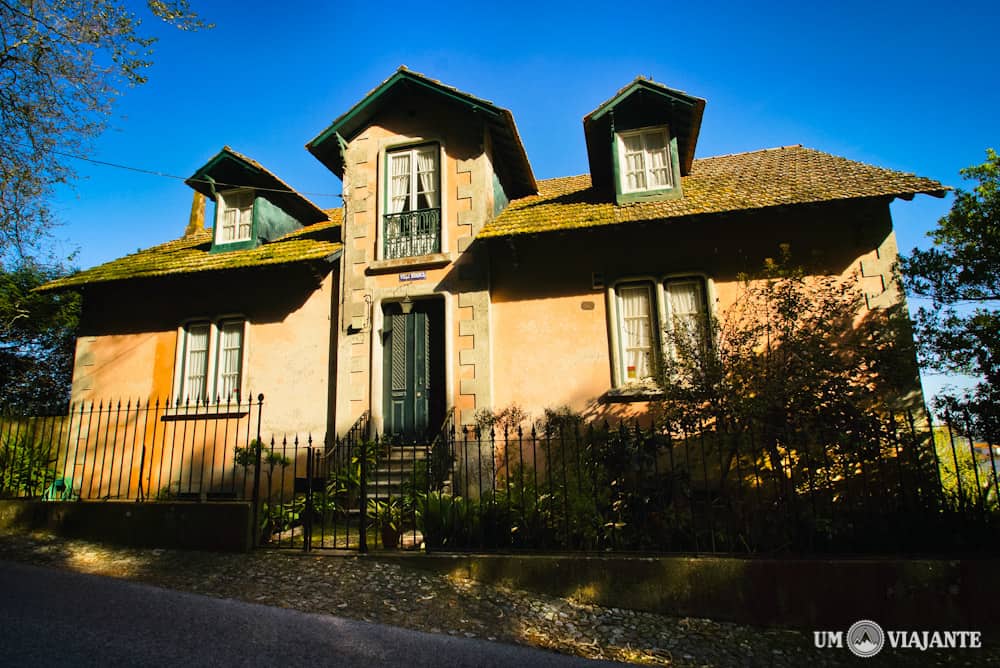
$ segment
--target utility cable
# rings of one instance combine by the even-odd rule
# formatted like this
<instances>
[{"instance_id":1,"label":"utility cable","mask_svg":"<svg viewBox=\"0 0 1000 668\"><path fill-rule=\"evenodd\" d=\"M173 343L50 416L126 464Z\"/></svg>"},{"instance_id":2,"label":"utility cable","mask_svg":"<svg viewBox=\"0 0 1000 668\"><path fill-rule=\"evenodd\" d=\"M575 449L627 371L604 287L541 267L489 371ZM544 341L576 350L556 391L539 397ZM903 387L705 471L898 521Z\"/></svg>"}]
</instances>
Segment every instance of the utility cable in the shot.
<instances>
[{"instance_id":1,"label":"utility cable","mask_svg":"<svg viewBox=\"0 0 1000 668\"><path fill-rule=\"evenodd\" d=\"M120 169L148 175L174 179L187 182L210 184L208 179L193 179L163 172L95 159L49 148L48 152L58 155L98 165ZM323 193L303 191L298 191L288 188L270 188L241 184L226 183L212 180L211 184L231 188L253 188L253 190L302 195L307 195L315 197L341 197L341 194ZM24 148L31 148L27 145L5 140L0 141L12 146L18 146Z\"/></svg>"}]
</instances>

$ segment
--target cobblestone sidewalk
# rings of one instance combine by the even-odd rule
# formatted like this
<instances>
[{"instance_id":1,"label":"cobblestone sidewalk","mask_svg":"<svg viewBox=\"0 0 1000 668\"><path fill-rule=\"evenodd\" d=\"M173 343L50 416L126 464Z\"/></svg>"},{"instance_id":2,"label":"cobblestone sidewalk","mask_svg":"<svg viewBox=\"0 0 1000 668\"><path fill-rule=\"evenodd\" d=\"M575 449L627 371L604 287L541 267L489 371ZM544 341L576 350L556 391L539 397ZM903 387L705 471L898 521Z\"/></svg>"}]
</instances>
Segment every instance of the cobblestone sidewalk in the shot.
<instances>
[{"instance_id":1,"label":"cobblestone sidewalk","mask_svg":"<svg viewBox=\"0 0 1000 668\"><path fill-rule=\"evenodd\" d=\"M314 555L261 550L248 554L232 554L127 548L60 538L45 533L21 534L0 534L0 560L16 561L138 581L172 589L365 620L432 632L537 646L569 654L650 665L715 667L746 666L856 666L861 661L844 649L814 650L811 634L788 630L762 629L701 619L679 618L597 606L430 573L379 561L377 557ZM994 649L955 651L951 653L885 652L865 666L901 666L924 665L961 666L1000 665L1000 651Z\"/></svg>"}]
</instances>

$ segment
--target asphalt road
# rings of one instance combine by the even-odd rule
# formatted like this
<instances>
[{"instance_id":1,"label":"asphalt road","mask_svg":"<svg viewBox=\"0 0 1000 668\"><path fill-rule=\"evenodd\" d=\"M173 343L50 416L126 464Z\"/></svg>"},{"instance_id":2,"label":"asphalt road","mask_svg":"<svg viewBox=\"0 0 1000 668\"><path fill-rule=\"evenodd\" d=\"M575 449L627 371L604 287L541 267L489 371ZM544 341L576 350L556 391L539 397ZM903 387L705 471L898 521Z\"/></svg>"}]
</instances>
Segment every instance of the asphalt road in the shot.
<instances>
[{"instance_id":1,"label":"asphalt road","mask_svg":"<svg viewBox=\"0 0 1000 668\"><path fill-rule=\"evenodd\" d=\"M437 635L328 616L207 597L106 578L0 561L0 664L12 666L60 665L65 666L268 666L452 666L499 667L615 665L494 642Z\"/></svg>"}]
</instances>

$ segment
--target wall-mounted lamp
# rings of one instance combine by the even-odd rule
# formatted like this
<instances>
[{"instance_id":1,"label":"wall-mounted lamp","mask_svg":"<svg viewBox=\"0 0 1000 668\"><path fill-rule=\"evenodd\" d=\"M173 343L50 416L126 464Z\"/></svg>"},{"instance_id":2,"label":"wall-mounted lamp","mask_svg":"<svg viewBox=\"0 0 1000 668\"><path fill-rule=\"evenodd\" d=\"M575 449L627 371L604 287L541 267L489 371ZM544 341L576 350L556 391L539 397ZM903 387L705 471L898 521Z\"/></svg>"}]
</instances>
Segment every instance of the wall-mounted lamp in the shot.
<instances>
[{"instance_id":1,"label":"wall-mounted lamp","mask_svg":"<svg viewBox=\"0 0 1000 668\"><path fill-rule=\"evenodd\" d=\"M400 303L401 310L404 315L408 315L412 312L413 304L414 303L411 297L408 294Z\"/></svg>"}]
</instances>

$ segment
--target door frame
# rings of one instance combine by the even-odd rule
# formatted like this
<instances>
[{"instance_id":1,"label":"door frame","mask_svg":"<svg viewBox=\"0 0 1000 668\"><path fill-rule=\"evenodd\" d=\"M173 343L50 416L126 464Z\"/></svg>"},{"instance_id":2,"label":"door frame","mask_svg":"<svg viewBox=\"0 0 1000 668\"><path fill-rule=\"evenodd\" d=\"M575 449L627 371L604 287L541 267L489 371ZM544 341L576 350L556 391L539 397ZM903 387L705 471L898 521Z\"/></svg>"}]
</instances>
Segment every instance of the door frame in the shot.
<instances>
[{"instance_id":1,"label":"door frame","mask_svg":"<svg viewBox=\"0 0 1000 668\"><path fill-rule=\"evenodd\" d=\"M382 344L384 321L384 304L402 302L407 296L414 301L428 299L444 299L444 364L445 400L444 407L446 411L455 404L454 383L454 332L453 293L446 291L429 292L421 293L409 293L378 300L373 306L372 334L370 338L370 376L369 399L373 429L381 435L385 428L383 392L384 384L383 344ZM431 424L432 429L436 429L440 426Z\"/></svg>"}]
</instances>

